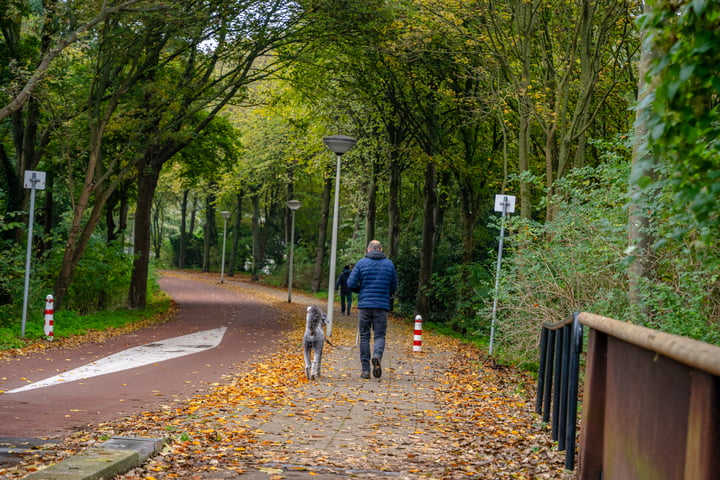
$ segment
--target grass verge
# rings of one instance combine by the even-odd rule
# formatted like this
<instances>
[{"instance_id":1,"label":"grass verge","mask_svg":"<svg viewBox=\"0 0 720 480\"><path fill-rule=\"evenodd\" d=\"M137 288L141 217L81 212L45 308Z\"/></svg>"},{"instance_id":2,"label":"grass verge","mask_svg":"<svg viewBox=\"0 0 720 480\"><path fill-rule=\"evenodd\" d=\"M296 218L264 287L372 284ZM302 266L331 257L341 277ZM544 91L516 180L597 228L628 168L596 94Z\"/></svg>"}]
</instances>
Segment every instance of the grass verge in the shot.
<instances>
[{"instance_id":1,"label":"grass verge","mask_svg":"<svg viewBox=\"0 0 720 480\"><path fill-rule=\"evenodd\" d=\"M144 327L150 324L162 323L168 319L173 310L173 303L171 298L161 290L155 289L145 308L136 310L120 309L105 311L101 311L86 315L81 315L71 311L59 311L54 314L54 342L47 341L43 330L44 324L37 321L29 321L26 325L25 338L20 338L21 330L20 320L9 326L0 326L0 357L10 354L14 351L28 347L46 345L54 343L66 345L73 339L78 342L87 341L89 337L101 335L107 337L121 334Z\"/></svg>"}]
</instances>

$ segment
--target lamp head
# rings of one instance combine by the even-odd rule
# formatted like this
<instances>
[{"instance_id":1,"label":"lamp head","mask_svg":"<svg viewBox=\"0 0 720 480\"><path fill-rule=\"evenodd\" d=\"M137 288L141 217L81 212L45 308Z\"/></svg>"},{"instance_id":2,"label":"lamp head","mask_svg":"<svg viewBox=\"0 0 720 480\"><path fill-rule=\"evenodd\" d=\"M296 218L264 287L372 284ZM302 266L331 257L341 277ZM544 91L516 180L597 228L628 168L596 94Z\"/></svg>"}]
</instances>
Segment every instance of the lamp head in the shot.
<instances>
[{"instance_id":1,"label":"lamp head","mask_svg":"<svg viewBox=\"0 0 720 480\"><path fill-rule=\"evenodd\" d=\"M299 200L293 200L295 199L287 201L287 206L292 210L296 210L300 208L302 204Z\"/></svg>"},{"instance_id":2,"label":"lamp head","mask_svg":"<svg viewBox=\"0 0 720 480\"><path fill-rule=\"evenodd\" d=\"M333 152L338 155L342 155L348 151L356 144L357 140L351 137L343 135L332 135L332 136L323 137L323 141L329 149Z\"/></svg>"}]
</instances>

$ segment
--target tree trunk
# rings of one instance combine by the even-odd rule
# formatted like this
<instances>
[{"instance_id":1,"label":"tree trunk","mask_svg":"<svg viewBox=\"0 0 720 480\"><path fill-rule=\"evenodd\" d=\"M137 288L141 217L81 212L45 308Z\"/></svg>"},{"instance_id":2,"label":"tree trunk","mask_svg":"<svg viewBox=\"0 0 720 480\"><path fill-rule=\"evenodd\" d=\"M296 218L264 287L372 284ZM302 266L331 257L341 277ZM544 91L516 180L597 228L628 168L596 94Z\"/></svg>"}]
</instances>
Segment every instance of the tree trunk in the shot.
<instances>
[{"instance_id":1,"label":"tree trunk","mask_svg":"<svg viewBox=\"0 0 720 480\"><path fill-rule=\"evenodd\" d=\"M519 160L518 166L521 174L529 172L529 153L530 136L529 132L530 128L530 101L527 95L521 95L520 103L519 126L518 138ZM522 218L527 219L531 219L532 213L532 197L531 184L524 180L520 180L520 213Z\"/></svg>"},{"instance_id":2,"label":"tree trunk","mask_svg":"<svg viewBox=\"0 0 720 480\"><path fill-rule=\"evenodd\" d=\"M70 230L66 244L61 268L53 288L54 300L54 306L56 310L60 310L73 278L75 270L86 249L90 239L102 215L102 210L108 196L107 192L96 191L95 196L95 202L89 216L86 215L89 206L86 199L75 208ZM90 196L91 187L83 187L88 190L86 195ZM87 217L87 221L82 225L81 220ZM80 196L84 197L85 193Z\"/></svg>"},{"instance_id":3,"label":"tree trunk","mask_svg":"<svg viewBox=\"0 0 720 480\"><path fill-rule=\"evenodd\" d=\"M164 225L164 211L161 202L153 202L154 206L152 210L152 220L151 239L152 249L154 252L154 256L156 260L160 260L163 239Z\"/></svg>"},{"instance_id":4,"label":"tree trunk","mask_svg":"<svg viewBox=\"0 0 720 480\"><path fill-rule=\"evenodd\" d=\"M389 231L388 248L388 257L391 259L397 259L400 245L400 203L399 203L401 184L401 167L398 153L394 148L390 155L390 173L388 203Z\"/></svg>"},{"instance_id":5,"label":"tree trunk","mask_svg":"<svg viewBox=\"0 0 720 480\"><path fill-rule=\"evenodd\" d=\"M251 278L252 281L259 281L259 266L261 262L260 227L260 202L259 193L256 191L251 194L252 212L252 242L253 248L252 255L253 259L252 263Z\"/></svg>"},{"instance_id":6,"label":"tree trunk","mask_svg":"<svg viewBox=\"0 0 720 480\"><path fill-rule=\"evenodd\" d=\"M138 169L139 174L138 181L134 231L135 235L134 242L134 259L128 298L128 308L133 309L140 309L145 307L147 302L147 283L149 268L151 237L151 226L152 204L162 164L158 165L146 158L141 163Z\"/></svg>"},{"instance_id":7,"label":"tree trunk","mask_svg":"<svg viewBox=\"0 0 720 480\"><path fill-rule=\"evenodd\" d=\"M452 175L449 171L445 170L438 172L436 167L435 191L436 191L434 224L435 236L433 243L433 251L440 244L444 230L444 222L448 204L447 197L448 186Z\"/></svg>"},{"instance_id":8,"label":"tree trunk","mask_svg":"<svg viewBox=\"0 0 720 480\"><path fill-rule=\"evenodd\" d=\"M295 239L292 239L293 219L293 211L288 207L286 202L284 210L285 236L284 242L286 255L285 258L286 266L283 286L287 287L289 285L290 265L289 263L290 259L291 242ZM292 200L294 197L294 185L292 181L293 176L293 172L290 168L289 173L289 179L287 189L286 201Z\"/></svg>"},{"instance_id":9,"label":"tree trunk","mask_svg":"<svg viewBox=\"0 0 720 480\"><path fill-rule=\"evenodd\" d=\"M122 183L108 200L105 206L106 227L107 235L107 243L109 244L123 237L127 228L127 219L129 208L129 204L127 192L127 182Z\"/></svg>"},{"instance_id":10,"label":"tree trunk","mask_svg":"<svg viewBox=\"0 0 720 480\"><path fill-rule=\"evenodd\" d=\"M25 114L23 119L23 112L18 112L13 115L13 128L15 136L17 167L15 174L7 180L15 179L16 185L10 186L8 198L8 211L18 211L27 212L30 198L30 189L23 188L25 170L32 170L37 166L39 159L36 154L36 144L38 133L38 124L40 120L40 108L35 98L28 101ZM25 232L23 228L14 228L15 241L21 244L24 240ZM27 224L27 215L23 215L23 223Z\"/></svg>"},{"instance_id":11,"label":"tree trunk","mask_svg":"<svg viewBox=\"0 0 720 480\"><path fill-rule=\"evenodd\" d=\"M426 167L425 174L424 199L424 212L423 221L422 242L419 273L418 278L418 289L415 309L415 313L420 315L426 318L429 308L429 298L428 291L430 287L434 260L434 256L436 232L437 193L436 188L437 179L436 176L436 166L431 160Z\"/></svg>"},{"instance_id":12,"label":"tree trunk","mask_svg":"<svg viewBox=\"0 0 720 480\"><path fill-rule=\"evenodd\" d=\"M519 81L519 120L518 141L519 171L521 175L529 172L530 140L530 131L532 108L532 102L530 90L531 62L532 49L531 40L535 30L535 21L532 3L525 0L519 0L516 5L517 13L515 20L515 26L518 37L518 44L521 66L521 77ZM530 219L532 215L532 196L531 185L528 181L520 180L520 213L522 218Z\"/></svg>"},{"instance_id":13,"label":"tree trunk","mask_svg":"<svg viewBox=\"0 0 720 480\"><path fill-rule=\"evenodd\" d=\"M630 302L638 307L646 315L652 314L644 303L641 285L643 280L651 280L654 274L653 261L651 247L655 239L650 216L646 213L648 209L647 204L651 200L646 192L634 182L644 177L655 180L657 176L653 157L647 150L647 127L644 116L645 111L641 108L637 108L635 127L636 138L633 150L630 185L630 195L628 227L628 241L633 260L628 271L628 291ZM647 83L646 76L648 69L659 52L647 48L644 41L639 64L639 76L638 105L643 105L645 97L653 91L655 87L653 83ZM645 9L646 13L652 8L646 4Z\"/></svg>"},{"instance_id":14,"label":"tree trunk","mask_svg":"<svg viewBox=\"0 0 720 480\"><path fill-rule=\"evenodd\" d=\"M234 217L234 222L232 244L230 255L228 272L228 276L233 277L238 268L237 264L238 256L238 249L240 238L240 232L242 216L242 204L243 194L239 192L236 196L236 213Z\"/></svg>"},{"instance_id":15,"label":"tree trunk","mask_svg":"<svg viewBox=\"0 0 720 480\"><path fill-rule=\"evenodd\" d=\"M463 229L463 241L462 260L465 265L473 261L475 245L474 237L475 231L475 224L477 220L479 210L478 206L477 195L473 190L472 186L467 182L460 182L461 218Z\"/></svg>"},{"instance_id":16,"label":"tree trunk","mask_svg":"<svg viewBox=\"0 0 720 480\"><path fill-rule=\"evenodd\" d=\"M52 235L54 226L57 225L57 213L55 209L54 194L55 186L54 188L55 179L54 172L49 171L47 175L45 197L45 201L43 207L43 231L44 243L43 250L45 251L50 250L53 246L54 235Z\"/></svg>"},{"instance_id":17,"label":"tree trunk","mask_svg":"<svg viewBox=\"0 0 720 480\"><path fill-rule=\"evenodd\" d=\"M190 224L188 232L191 237L194 237L196 226L197 215L198 209L198 194L193 193L192 204L190 215Z\"/></svg>"},{"instance_id":18,"label":"tree trunk","mask_svg":"<svg viewBox=\"0 0 720 480\"><path fill-rule=\"evenodd\" d=\"M322 196L321 215L318 227L318 240L316 250L316 258L312 282L312 292L316 293L320 291L325 251L325 245L327 234L327 229L330 207L330 201L333 178L328 176L325 181Z\"/></svg>"},{"instance_id":19,"label":"tree trunk","mask_svg":"<svg viewBox=\"0 0 720 480\"><path fill-rule=\"evenodd\" d=\"M627 4L613 0L584 0L576 3L574 13L576 34L559 57L556 51L547 51L545 70L551 72L557 70L554 65L558 58L566 74L551 76L546 85L547 90L554 93L549 97L553 100L546 107L551 114L547 115L546 168L547 204L546 221L554 220L559 207L553 202L554 182L562 178L573 168L582 167L585 163L585 151L587 143L587 131L614 85L612 81L609 87L598 88L598 80L602 74L613 68L612 61L619 62L611 55L608 60L607 52L618 49L617 41L627 41L621 38L612 37L612 33L628 15ZM578 81L572 79L579 64ZM551 37L553 33L547 33L546 37Z\"/></svg>"},{"instance_id":20,"label":"tree trunk","mask_svg":"<svg viewBox=\"0 0 720 480\"><path fill-rule=\"evenodd\" d=\"M187 189L183 191L181 206L180 232L178 243L178 252L177 265L179 269L185 269L187 234L187 221L188 199L190 191L191 190Z\"/></svg>"},{"instance_id":21,"label":"tree trunk","mask_svg":"<svg viewBox=\"0 0 720 480\"><path fill-rule=\"evenodd\" d=\"M368 245L371 240L375 239L376 218L377 212L377 182L379 166L377 161L372 161L372 171L370 181L367 191L367 200L368 198L366 217L366 232L365 245Z\"/></svg>"},{"instance_id":22,"label":"tree trunk","mask_svg":"<svg viewBox=\"0 0 720 480\"><path fill-rule=\"evenodd\" d=\"M260 238L258 256L260 261L259 265L265 266L267 259L267 247L270 240L269 236L274 229L267 228L269 219L275 219L280 218L281 215L278 202L273 202L273 198L278 198L270 192L266 191L264 193L265 197L263 202L260 205L264 206L264 210L259 218L265 220L259 222L259 240ZM282 258L275 258L274 261L278 264L282 263Z\"/></svg>"},{"instance_id":23,"label":"tree trunk","mask_svg":"<svg viewBox=\"0 0 720 480\"><path fill-rule=\"evenodd\" d=\"M99 122L91 129L90 151L88 155L88 161L80 193L74 203L73 213L60 270L53 289L55 310L59 310L69 289L76 268L101 217L103 209L113 191L123 176L119 175L105 186L102 180L98 178L102 133L106 124ZM88 209L92 209L88 217Z\"/></svg>"},{"instance_id":24,"label":"tree trunk","mask_svg":"<svg viewBox=\"0 0 720 480\"><path fill-rule=\"evenodd\" d=\"M545 223L549 222L553 220L556 214L558 207L554 201L554 188L555 174L557 167L557 153L556 130L556 124L553 122L546 132L545 157L546 206Z\"/></svg>"},{"instance_id":25,"label":"tree trunk","mask_svg":"<svg viewBox=\"0 0 720 480\"><path fill-rule=\"evenodd\" d=\"M202 271L207 273L211 271L211 255L212 247L217 246L217 230L215 222L215 201L216 197L214 193L209 193L206 197L205 202L204 242L203 267ZM211 182L208 186L208 191L213 192L214 188L215 182Z\"/></svg>"},{"instance_id":26,"label":"tree trunk","mask_svg":"<svg viewBox=\"0 0 720 480\"><path fill-rule=\"evenodd\" d=\"M4 212L11 212L21 210L20 204L21 192L20 192L23 182L19 180L19 175L15 163L10 157L2 144L0 142L0 179L2 188L6 190L4 198ZM11 233L15 235L13 232L2 232L2 237L5 238Z\"/></svg>"},{"instance_id":27,"label":"tree trunk","mask_svg":"<svg viewBox=\"0 0 720 480\"><path fill-rule=\"evenodd\" d=\"M203 224L203 248L202 263L201 272L205 273L209 272L209 264L210 246L210 242L209 225L206 220Z\"/></svg>"}]
</instances>

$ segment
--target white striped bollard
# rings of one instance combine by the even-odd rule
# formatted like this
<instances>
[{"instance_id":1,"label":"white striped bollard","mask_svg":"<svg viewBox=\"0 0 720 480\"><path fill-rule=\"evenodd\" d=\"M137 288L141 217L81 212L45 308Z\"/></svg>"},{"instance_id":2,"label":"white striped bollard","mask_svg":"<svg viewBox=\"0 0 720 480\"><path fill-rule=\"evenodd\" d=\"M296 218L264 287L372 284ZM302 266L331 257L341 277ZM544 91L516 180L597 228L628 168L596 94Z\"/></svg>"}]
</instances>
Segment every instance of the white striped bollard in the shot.
<instances>
[{"instance_id":1,"label":"white striped bollard","mask_svg":"<svg viewBox=\"0 0 720 480\"><path fill-rule=\"evenodd\" d=\"M415 318L414 335L413 348L413 352L422 352L422 318L419 314Z\"/></svg>"},{"instance_id":2,"label":"white striped bollard","mask_svg":"<svg viewBox=\"0 0 720 480\"><path fill-rule=\"evenodd\" d=\"M45 312L44 317L44 333L48 340L52 341L54 337L54 311L53 302L54 300L52 295L47 295L46 300Z\"/></svg>"}]
</instances>

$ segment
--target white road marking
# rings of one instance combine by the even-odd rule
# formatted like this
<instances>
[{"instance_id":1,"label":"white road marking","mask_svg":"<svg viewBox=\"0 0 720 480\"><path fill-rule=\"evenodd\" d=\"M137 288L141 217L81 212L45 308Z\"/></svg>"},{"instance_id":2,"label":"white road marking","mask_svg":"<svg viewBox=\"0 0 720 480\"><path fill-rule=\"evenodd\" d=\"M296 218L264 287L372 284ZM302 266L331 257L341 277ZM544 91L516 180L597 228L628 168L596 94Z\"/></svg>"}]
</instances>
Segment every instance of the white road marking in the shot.
<instances>
[{"instance_id":1,"label":"white road marking","mask_svg":"<svg viewBox=\"0 0 720 480\"><path fill-rule=\"evenodd\" d=\"M15 393L88 378L134 368L212 349L219 345L227 328L221 327L216 329L208 330L155 342L132 348L103 358L89 364L61 374L6 392L7 393Z\"/></svg>"}]
</instances>

